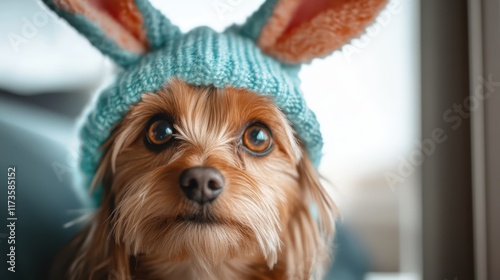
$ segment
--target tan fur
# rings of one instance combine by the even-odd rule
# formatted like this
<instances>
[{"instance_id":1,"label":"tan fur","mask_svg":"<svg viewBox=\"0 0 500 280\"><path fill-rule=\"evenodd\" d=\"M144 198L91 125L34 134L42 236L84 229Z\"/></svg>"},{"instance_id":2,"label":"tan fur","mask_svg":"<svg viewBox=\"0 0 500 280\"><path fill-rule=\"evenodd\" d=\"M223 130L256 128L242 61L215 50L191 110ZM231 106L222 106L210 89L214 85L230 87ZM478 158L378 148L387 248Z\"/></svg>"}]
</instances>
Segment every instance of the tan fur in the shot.
<instances>
[{"instance_id":1,"label":"tan fur","mask_svg":"<svg viewBox=\"0 0 500 280\"><path fill-rule=\"evenodd\" d=\"M219 89L191 86L174 79L166 88L157 93L144 94L141 101L129 111L103 148L105 153L94 183L104 187L103 201L87 228L68 245L74 251L67 275L69 279L153 279L302 279L319 278L327 261L334 230L335 205L319 182L318 175L294 135L293 129L277 106L268 97L233 88ZM226 187L217 199L208 205L200 206L187 200L178 186L178 178L184 169L199 165L215 167L226 179ZM168 113L174 120L176 144L160 152L152 152L144 144L145 125L157 113ZM267 155L258 158L241 149L240 136L251 121L264 122L272 132L275 149ZM200 213L211 219L209 223L199 224L183 220L179 216ZM311 207L317 208L317 220L312 216Z\"/></svg>"}]
</instances>

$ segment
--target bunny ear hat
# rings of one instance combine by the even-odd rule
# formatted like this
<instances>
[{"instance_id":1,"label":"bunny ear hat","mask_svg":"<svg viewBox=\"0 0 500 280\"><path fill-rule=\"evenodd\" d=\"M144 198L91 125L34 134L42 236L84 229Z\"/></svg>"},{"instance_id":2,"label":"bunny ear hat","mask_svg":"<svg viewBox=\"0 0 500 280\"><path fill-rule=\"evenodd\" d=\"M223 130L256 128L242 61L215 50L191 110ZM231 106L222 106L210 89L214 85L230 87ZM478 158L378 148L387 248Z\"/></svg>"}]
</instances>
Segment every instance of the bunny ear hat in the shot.
<instances>
[{"instance_id":1,"label":"bunny ear hat","mask_svg":"<svg viewBox=\"0 0 500 280\"><path fill-rule=\"evenodd\" d=\"M112 131L132 106L140 102L142 94L158 92L171 78L178 78L190 84L220 88L229 86L246 89L259 94L272 96L275 103L285 114L305 147L309 157L316 166L320 163L323 142L315 114L307 107L300 89L299 71L302 64L309 63L312 59L326 56L362 33L386 4L387 0L268 0L242 25L233 25L223 32L217 32L207 27L199 27L184 34L146 0L42 0L53 10L86 37L98 49L122 67L113 84L100 93L85 119L81 129L81 166L85 186L89 187L102 155L100 148L110 135ZM95 203L100 201L100 188L94 192Z\"/></svg>"}]
</instances>

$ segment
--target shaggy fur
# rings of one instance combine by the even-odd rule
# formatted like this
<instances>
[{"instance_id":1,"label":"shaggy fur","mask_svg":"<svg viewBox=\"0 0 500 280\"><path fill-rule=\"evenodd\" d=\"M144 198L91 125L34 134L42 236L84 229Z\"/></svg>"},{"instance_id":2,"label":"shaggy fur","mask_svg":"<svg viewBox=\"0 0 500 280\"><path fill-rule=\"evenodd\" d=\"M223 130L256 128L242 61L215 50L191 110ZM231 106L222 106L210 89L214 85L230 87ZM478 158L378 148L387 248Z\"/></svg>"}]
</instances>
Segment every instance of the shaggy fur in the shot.
<instances>
[{"instance_id":1,"label":"shaggy fur","mask_svg":"<svg viewBox=\"0 0 500 280\"><path fill-rule=\"evenodd\" d=\"M64 279L307 279L322 277L322 267L329 261L329 251L334 231L335 204L319 182L318 175L294 135L293 130L283 114L270 98L244 90L231 88L221 89L191 86L174 79L162 90L157 93L143 94L141 102L131 109L118 126L103 148L104 155L93 184L102 188L104 193L100 207L84 230L74 238L61 254L59 268L66 273ZM182 171L193 166L208 166L218 169L225 178L226 186L218 198L211 203L201 206L186 199L179 186L179 177ZM175 130L175 143L162 151L151 151L144 143L146 123L159 112L171 116ZM246 127L255 120L263 123L271 130L274 146L273 150L265 156L252 155L242 148L241 136Z\"/></svg>"}]
</instances>

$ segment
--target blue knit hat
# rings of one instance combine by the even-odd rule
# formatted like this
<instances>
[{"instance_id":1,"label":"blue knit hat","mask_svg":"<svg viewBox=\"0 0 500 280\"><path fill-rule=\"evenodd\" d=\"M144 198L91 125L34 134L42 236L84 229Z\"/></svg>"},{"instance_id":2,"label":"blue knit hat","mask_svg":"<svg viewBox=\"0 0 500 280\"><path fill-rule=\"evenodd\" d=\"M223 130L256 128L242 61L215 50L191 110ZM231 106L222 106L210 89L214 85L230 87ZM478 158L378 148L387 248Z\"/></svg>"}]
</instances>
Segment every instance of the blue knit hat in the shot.
<instances>
[{"instance_id":1,"label":"blue knit hat","mask_svg":"<svg viewBox=\"0 0 500 280\"><path fill-rule=\"evenodd\" d=\"M101 93L90 109L81 129L81 166L85 186L88 187L95 174L102 155L100 148L120 121L132 106L140 101L142 93L153 93L158 91L171 79L175 77L194 85L213 86L220 89L229 86L246 89L260 94L273 96L274 101L288 118L306 149L310 159L317 166L320 162L323 143L318 123L314 114L307 106L300 90L298 75L301 64L310 62L313 58L327 55L360 33L374 18L386 0L299 1L293 0L268 0L241 26L232 26L221 34L207 27L201 27L184 34L146 0L43 0L48 6L65 19L86 37L92 44L122 67L115 82ZM99 199L100 191L93 198Z\"/></svg>"}]
</instances>

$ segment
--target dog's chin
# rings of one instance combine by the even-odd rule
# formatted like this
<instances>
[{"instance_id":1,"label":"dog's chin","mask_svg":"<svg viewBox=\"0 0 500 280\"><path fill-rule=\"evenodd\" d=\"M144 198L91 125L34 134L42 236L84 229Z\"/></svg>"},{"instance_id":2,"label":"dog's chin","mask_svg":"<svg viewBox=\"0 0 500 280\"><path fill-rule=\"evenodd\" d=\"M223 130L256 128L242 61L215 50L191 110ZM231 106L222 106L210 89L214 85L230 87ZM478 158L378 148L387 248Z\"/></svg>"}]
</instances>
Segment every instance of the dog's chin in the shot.
<instances>
[{"instance_id":1,"label":"dog's chin","mask_svg":"<svg viewBox=\"0 0 500 280\"><path fill-rule=\"evenodd\" d=\"M198 214L184 214L177 216L159 219L154 227L147 233L143 237L143 243L142 253L160 255L165 257L170 261L181 261L198 260L202 259L206 263L216 264L226 260L259 254L259 246L254 235L252 230L236 220L222 219L214 215Z\"/></svg>"}]
</instances>

